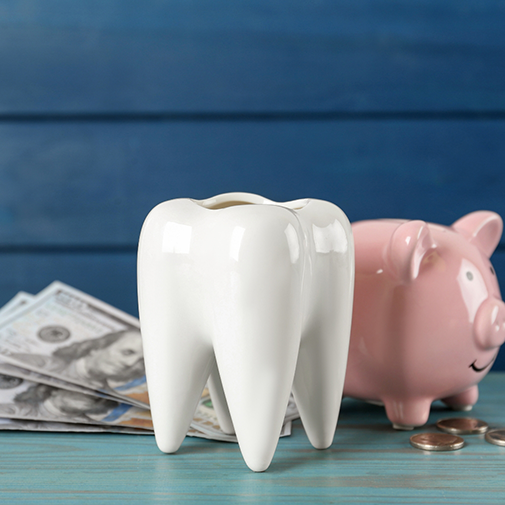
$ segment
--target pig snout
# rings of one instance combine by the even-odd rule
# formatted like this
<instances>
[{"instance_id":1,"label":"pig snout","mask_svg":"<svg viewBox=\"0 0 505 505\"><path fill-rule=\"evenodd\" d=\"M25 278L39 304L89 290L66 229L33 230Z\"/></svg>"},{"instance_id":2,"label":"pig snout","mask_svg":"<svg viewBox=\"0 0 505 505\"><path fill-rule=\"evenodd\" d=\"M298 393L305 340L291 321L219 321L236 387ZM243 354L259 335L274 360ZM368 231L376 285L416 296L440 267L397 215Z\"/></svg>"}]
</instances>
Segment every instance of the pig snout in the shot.
<instances>
[{"instance_id":1,"label":"pig snout","mask_svg":"<svg viewBox=\"0 0 505 505\"><path fill-rule=\"evenodd\" d=\"M478 346L485 350L496 348L502 345L505 341L505 304L502 300L490 298L482 303L477 312L475 320L475 335Z\"/></svg>"}]
</instances>

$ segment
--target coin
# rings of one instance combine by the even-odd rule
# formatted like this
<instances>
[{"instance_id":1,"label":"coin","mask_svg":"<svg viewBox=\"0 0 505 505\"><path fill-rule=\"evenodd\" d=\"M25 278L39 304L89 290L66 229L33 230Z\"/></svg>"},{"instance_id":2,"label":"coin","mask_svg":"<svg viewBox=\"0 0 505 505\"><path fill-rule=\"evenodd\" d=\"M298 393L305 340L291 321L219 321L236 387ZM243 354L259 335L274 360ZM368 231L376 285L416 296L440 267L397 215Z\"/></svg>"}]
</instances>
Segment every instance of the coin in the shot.
<instances>
[{"instance_id":1,"label":"coin","mask_svg":"<svg viewBox=\"0 0 505 505\"><path fill-rule=\"evenodd\" d=\"M448 418L437 421L436 426L442 431L456 435L480 434L486 432L489 427L487 423L481 420L473 418Z\"/></svg>"},{"instance_id":2,"label":"coin","mask_svg":"<svg viewBox=\"0 0 505 505\"><path fill-rule=\"evenodd\" d=\"M428 451L448 451L460 449L464 446L464 440L460 437L452 434L442 433L420 433L410 437L410 442L413 447Z\"/></svg>"},{"instance_id":3,"label":"coin","mask_svg":"<svg viewBox=\"0 0 505 505\"><path fill-rule=\"evenodd\" d=\"M505 446L505 429L496 429L494 430L488 431L485 436L485 440L490 443L495 445L504 446Z\"/></svg>"}]
</instances>

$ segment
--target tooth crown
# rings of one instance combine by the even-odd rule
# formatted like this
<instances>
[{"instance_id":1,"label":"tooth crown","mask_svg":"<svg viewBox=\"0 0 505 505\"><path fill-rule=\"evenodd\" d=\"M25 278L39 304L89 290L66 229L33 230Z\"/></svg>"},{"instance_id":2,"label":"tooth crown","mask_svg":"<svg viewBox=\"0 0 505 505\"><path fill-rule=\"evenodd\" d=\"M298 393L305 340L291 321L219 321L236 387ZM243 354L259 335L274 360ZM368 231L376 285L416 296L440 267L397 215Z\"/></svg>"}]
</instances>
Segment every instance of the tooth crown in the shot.
<instances>
[{"instance_id":1,"label":"tooth crown","mask_svg":"<svg viewBox=\"0 0 505 505\"><path fill-rule=\"evenodd\" d=\"M235 432L246 463L255 471L265 470L269 465L276 447L292 388L307 434L314 447L326 449L332 442L339 411L349 342L354 278L354 252L350 225L342 210L328 202L307 199L278 204L257 195L232 193L201 201L181 199L164 202L152 210L144 224L139 242L138 269L139 308L152 414L158 446L165 452L175 452L183 441L207 378L215 409L224 431Z\"/></svg>"}]
</instances>

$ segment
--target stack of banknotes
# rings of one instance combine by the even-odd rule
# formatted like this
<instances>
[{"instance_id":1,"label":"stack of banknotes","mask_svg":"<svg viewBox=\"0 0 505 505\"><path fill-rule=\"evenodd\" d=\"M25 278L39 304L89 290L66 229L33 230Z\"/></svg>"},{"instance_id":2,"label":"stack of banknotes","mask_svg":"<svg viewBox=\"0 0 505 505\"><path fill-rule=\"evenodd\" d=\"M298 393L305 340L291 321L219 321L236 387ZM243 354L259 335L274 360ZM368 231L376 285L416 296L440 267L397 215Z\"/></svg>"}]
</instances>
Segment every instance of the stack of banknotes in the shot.
<instances>
[{"instance_id":1,"label":"stack of banknotes","mask_svg":"<svg viewBox=\"0 0 505 505\"><path fill-rule=\"evenodd\" d=\"M21 291L0 310L0 430L20 430L86 432L110 432L132 434L153 434L145 374L139 320L93 297L56 280L36 296ZM232 442L237 438L223 432L220 427L207 391L205 389L187 435ZM281 437L291 433L291 421L299 415L292 399L288 406Z\"/></svg>"}]
</instances>

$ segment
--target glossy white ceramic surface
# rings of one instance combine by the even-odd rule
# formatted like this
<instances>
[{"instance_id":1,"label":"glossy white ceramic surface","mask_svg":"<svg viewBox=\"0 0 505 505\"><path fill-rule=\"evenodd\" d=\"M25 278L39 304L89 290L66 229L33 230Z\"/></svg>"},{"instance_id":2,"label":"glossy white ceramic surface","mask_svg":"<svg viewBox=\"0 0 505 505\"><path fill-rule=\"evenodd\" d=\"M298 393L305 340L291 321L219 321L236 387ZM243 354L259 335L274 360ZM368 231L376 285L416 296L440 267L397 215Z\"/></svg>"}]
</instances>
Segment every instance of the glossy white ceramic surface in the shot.
<instances>
[{"instance_id":1,"label":"glossy white ceramic surface","mask_svg":"<svg viewBox=\"0 0 505 505\"><path fill-rule=\"evenodd\" d=\"M339 412L348 352L354 284L354 248L350 223L342 210L330 202L308 199L279 203L249 193L229 193L205 200L177 199L159 204L146 218L139 241L138 274L139 309L150 400L157 444L163 452L175 453L184 439L202 391L208 379L212 398L222 429L236 434L245 461L253 471L262 471L268 468L274 454L291 390L294 394L306 432L314 448L328 448L332 442Z\"/></svg>"}]
</instances>

